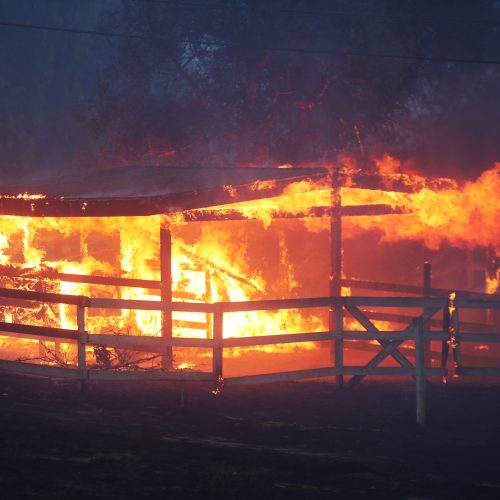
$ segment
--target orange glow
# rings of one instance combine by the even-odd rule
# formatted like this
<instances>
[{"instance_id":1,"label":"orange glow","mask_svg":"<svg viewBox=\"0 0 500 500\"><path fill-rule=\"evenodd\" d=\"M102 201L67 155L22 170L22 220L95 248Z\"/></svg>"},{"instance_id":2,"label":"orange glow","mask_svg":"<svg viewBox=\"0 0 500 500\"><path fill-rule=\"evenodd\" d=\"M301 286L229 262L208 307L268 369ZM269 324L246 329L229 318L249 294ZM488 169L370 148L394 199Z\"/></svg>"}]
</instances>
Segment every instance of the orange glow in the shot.
<instances>
[{"instance_id":1,"label":"orange glow","mask_svg":"<svg viewBox=\"0 0 500 500\"><path fill-rule=\"evenodd\" d=\"M48 271L53 270L63 273L160 280L159 232L161 225L172 230L172 276L174 301L188 300L201 302L244 301L268 298L271 291L277 297L291 297L299 287L296 272L301 263L292 260L286 237L275 222L282 215L301 216L300 221L294 221L306 239L308 235L331 231L328 212L319 217L314 208L330 206L332 198L331 179L303 180L289 184L280 196L210 208L214 214L236 210L243 218L256 219L261 231L273 230L279 255L280 276L278 281L271 264L262 268L255 266L247 232L251 232L246 221L187 223L184 214L178 213L167 216L88 218L37 218L6 216L0 217L0 265L31 269L31 276L38 276L38 281L9 280L0 286L41 286L40 290L74 295L159 301L159 290L141 288L88 285L47 279ZM433 250L445 243L461 247L497 246L500 239L498 216L500 212L500 163L476 179L462 185L450 180L445 189L438 190L425 187L412 193L359 189L350 180L341 190L342 206L380 204L405 208L409 213L398 215L344 217L345 237L367 230L380 231L383 241L391 242L408 239L421 241ZM224 337L234 337L324 331L328 329L328 311L280 310L224 314ZM158 311L95 311L87 317L87 330L91 333L104 333L159 336L161 331L161 315ZM14 321L76 329L75 307L62 305L21 312L19 307L5 306L0 310L7 322ZM210 314L174 312L173 336L204 338L211 335ZM411 178L400 173L400 163L385 155L378 164L381 173L388 179L395 176L411 184ZM38 345L36 340L22 340L0 337L0 346L16 346L14 358L31 351ZM260 347L261 351L308 349L318 349L315 343L303 343L300 348L290 345ZM70 362L75 358L75 346L61 343L59 356ZM257 191L273 187L273 181L255 182L251 188ZM183 361L177 369L192 369L194 363ZM25 194L16 196L35 200L45 196ZM231 196L237 195L234 186L223 186ZM328 263L317 262L326 269L324 283L328 283ZM498 284L498 277L490 278L492 291ZM230 350L230 356L239 356L240 350L236 348ZM420 176L418 182L425 185L426 180ZM346 319L346 325L356 325Z\"/></svg>"},{"instance_id":2,"label":"orange glow","mask_svg":"<svg viewBox=\"0 0 500 500\"><path fill-rule=\"evenodd\" d=\"M32 200L45 199L47 195L41 194L32 194L25 192L26 193L22 193L15 195L0 195L0 198L7 199L17 199Z\"/></svg>"},{"instance_id":3,"label":"orange glow","mask_svg":"<svg viewBox=\"0 0 500 500\"><path fill-rule=\"evenodd\" d=\"M500 240L500 228L498 221L500 210L500 162L490 169L484 172L474 181L467 182L462 186L455 186L440 190L434 190L425 187L419 191L411 194L378 192L383 202L407 207L412 215L393 215L390 220L395 223L387 224L385 217L360 217L348 219L347 224L359 230L376 229L382 233L382 241L389 242L404 240L419 240L431 249L438 250L443 243L463 248L472 248L476 246L490 246L497 247ZM349 190L345 190L345 200L350 198ZM376 196L365 192L362 196Z\"/></svg>"}]
</instances>

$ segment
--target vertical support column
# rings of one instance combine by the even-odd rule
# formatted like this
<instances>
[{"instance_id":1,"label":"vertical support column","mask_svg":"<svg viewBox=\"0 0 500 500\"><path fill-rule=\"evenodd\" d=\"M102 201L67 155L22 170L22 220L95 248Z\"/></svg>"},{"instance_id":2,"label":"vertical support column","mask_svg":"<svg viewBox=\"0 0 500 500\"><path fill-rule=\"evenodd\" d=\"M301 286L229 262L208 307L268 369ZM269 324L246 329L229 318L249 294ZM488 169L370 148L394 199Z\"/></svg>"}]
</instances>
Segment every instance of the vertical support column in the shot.
<instances>
[{"instance_id":1,"label":"vertical support column","mask_svg":"<svg viewBox=\"0 0 500 500\"><path fill-rule=\"evenodd\" d=\"M425 425L426 415L426 388L424 356L425 345L424 330L424 323L422 318L417 318L415 328L416 374L416 421L418 426L422 427Z\"/></svg>"},{"instance_id":2,"label":"vertical support column","mask_svg":"<svg viewBox=\"0 0 500 500\"><path fill-rule=\"evenodd\" d=\"M160 227L160 265L161 287L161 300L163 305L162 309L161 330L161 336L166 339L172 339L172 249L171 229ZM162 368L168 370L172 368L173 362L173 353L172 346L167 346L166 351L161 360Z\"/></svg>"},{"instance_id":3,"label":"vertical support column","mask_svg":"<svg viewBox=\"0 0 500 500\"><path fill-rule=\"evenodd\" d=\"M205 303L211 303L212 301L211 277L210 273L207 269L205 272ZM213 328L211 314L207 312L205 316L206 330L206 338L209 339L213 338Z\"/></svg>"},{"instance_id":4,"label":"vertical support column","mask_svg":"<svg viewBox=\"0 0 500 500\"><path fill-rule=\"evenodd\" d=\"M431 297L431 264L426 261L423 267L423 293L424 297ZM432 358L431 340L425 342L424 350L425 352L425 358L430 365ZM428 330L430 322L426 322L428 323L424 323L424 328Z\"/></svg>"},{"instance_id":5,"label":"vertical support column","mask_svg":"<svg viewBox=\"0 0 500 500\"><path fill-rule=\"evenodd\" d=\"M223 312L213 312L213 337L214 341L213 354L213 373L214 381L217 387L221 386L223 379L223 349L222 345L223 335Z\"/></svg>"},{"instance_id":6,"label":"vertical support column","mask_svg":"<svg viewBox=\"0 0 500 500\"><path fill-rule=\"evenodd\" d=\"M331 180L331 202L330 225L330 274L329 278L330 288L330 296L341 297L342 260L342 222L341 209L342 203L339 183L338 170L333 170ZM337 304L329 310L329 331L341 332L343 329L342 308L342 304ZM335 366L343 368L343 339L340 338L332 342L331 351L332 362ZM337 385L342 388L343 382L343 375L337 375Z\"/></svg>"},{"instance_id":7,"label":"vertical support column","mask_svg":"<svg viewBox=\"0 0 500 500\"><path fill-rule=\"evenodd\" d=\"M86 355L87 333L85 327L85 317L86 309L83 304L77 304L77 328L78 332L77 349L77 367L81 374L80 387L80 392L85 392L86 390L87 379L86 372Z\"/></svg>"}]
</instances>

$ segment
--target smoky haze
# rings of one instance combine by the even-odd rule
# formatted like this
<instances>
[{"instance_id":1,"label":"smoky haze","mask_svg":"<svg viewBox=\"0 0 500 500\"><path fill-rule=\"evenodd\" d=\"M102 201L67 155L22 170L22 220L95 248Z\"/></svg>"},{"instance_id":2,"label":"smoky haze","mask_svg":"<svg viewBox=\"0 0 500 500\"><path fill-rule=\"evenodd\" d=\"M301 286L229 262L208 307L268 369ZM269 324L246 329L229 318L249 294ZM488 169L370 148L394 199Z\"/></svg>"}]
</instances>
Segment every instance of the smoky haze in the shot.
<instances>
[{"instance_id":1,"label":"smoky haze","mask_svg":"<svg viewBox=\"0 0 500 500\"><path fill-rule=\"evenodd\" d=\"M102 36L0 27L4 56L0 62L1 115L0 132L0 163L5 176L22 170L30 174L95 168L127 164L234 166L273 166L289 162L295 166L340 164L348 158L367 169L373 168L375 159L386 153L401 159L403 170L423 172L428 175L472 178L500 159L500 1L399 1L283 1L263 2L236 0L218 8L203 1L86 1L37 0L14 2L0 0L1 20L129 34L136 38Z\"/></svg>"}]
</instances>

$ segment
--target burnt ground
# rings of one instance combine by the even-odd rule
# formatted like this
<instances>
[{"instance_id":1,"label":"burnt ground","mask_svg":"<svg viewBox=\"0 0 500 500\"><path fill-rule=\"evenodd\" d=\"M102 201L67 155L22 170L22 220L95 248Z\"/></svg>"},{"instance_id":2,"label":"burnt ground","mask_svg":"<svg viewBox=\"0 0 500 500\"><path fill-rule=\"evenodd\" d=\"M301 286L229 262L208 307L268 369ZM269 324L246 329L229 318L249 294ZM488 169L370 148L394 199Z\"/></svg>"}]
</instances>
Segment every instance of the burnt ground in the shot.
<instances>
[{"instance_id":1,"label":"burnt ground","mask_svg":"<svg viewBox=\"0 0 500 500\"><path fill-rule=\"evenodd\" d=\"M428 425L424 431L415 427L414 387L411 380L369 380L352 390L338 390L332 382L319 381L282 383L259 386L227 387L221 397L212 397L206 384L185 384L186 404L181 408L182 385L177 383L102 383L90 387L85 395L79 395L72 384L2 375L0 379L0 492L2 498L102 499L141 498L256 498L262 500L269 498L393 498L424 499L500 498L500 385L487 385L454 379L445 388L435 383L430 389L428 399Z\"/></svg>"}]
</instances>

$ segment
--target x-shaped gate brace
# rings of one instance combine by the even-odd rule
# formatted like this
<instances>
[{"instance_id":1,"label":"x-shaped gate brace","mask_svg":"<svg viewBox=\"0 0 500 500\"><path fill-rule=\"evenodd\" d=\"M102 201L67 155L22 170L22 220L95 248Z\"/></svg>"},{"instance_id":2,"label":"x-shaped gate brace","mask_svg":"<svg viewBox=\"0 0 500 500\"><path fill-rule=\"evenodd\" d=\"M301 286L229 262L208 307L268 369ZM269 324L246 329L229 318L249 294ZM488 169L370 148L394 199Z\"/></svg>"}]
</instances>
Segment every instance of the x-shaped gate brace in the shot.
<instances>
[{"instance_id":1,"label":"x-shaped gate brace","mask_svg":"<svg viewBox=\"0 0 500 500\"><path fill-rule=\"evenodd\" d=\"M376 367L387 357L391 356L397 361L400 366L405 367L416 368L398 348L405 340L376 340L383 348L363 367L368 369ZM360 309L356 306L346 306L347 311L369 332L375 333L380 331ZM414 328L414 324L418 318L422 318L423 322L428 320L441 308L426 308L424 312L419 316L414 318L406 328L401 332L406 332ZM353 387L359 384L366 375L355 375L348 382L348 387Z\"/></svg>"}]
</instances>

